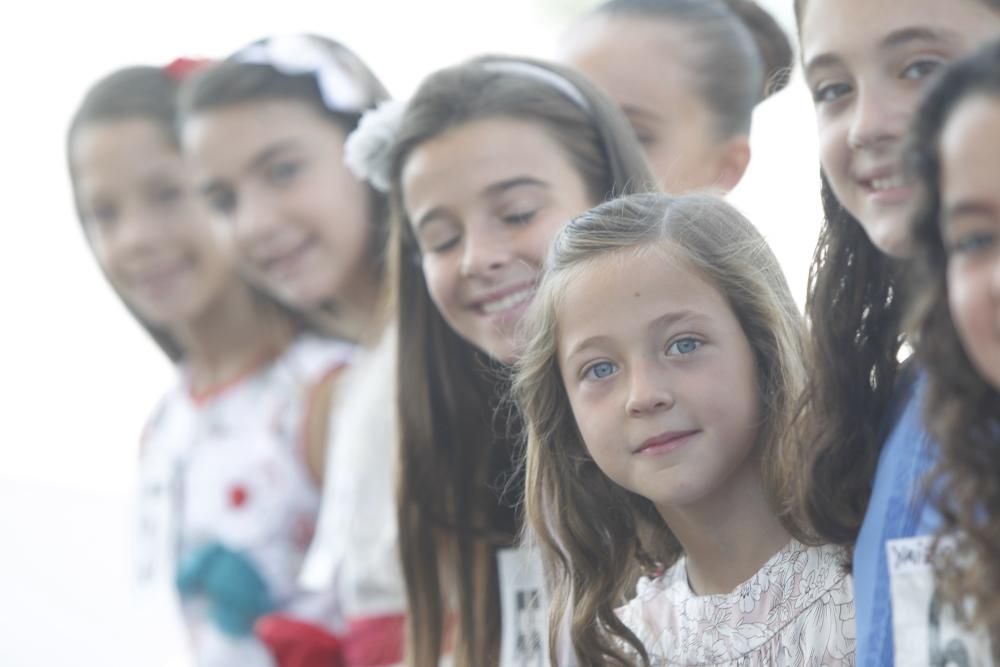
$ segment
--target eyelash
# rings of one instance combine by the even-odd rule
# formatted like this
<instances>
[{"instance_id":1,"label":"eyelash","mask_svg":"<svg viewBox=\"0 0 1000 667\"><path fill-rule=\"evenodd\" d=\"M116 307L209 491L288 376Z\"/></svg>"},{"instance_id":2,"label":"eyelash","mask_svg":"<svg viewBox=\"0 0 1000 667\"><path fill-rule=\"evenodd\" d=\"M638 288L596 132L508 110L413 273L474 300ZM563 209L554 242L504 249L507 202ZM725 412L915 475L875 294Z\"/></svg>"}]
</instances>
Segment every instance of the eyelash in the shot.
<instances>
[{"instance_id":1,"label":"eyelash","mask_svg":"<svg viewBox=\"0 0 1000 667\"><path fill-rule=\"evenodd\" d=\"M614 363L607 361L599 361L585 367L582 374L585 380L586 379L597 381L603 380L612 375L617 371L617 367ZM607 366L613 369L606 375L599 377L595 374L595 369L603 366Z\"/></svg>"},{"instance_id":2,"label":"eyelash","mask_svg":"<svg viewBox=\"0 0 1000 667\"><path fill-rule=\"evenodd\" d=\"M823 85L815 89L813 93L813 98L814 104L819 105L831 103L837 101L850 92L850 85L843 83L835 83L833 84ZM841 93L834 96L829 95L836 90Z\"/></svg>"},{"instance_id":3,"label":"eyelash","mask_svg":"<svg viewBox=\"0 0 1000 667\"><path fill-rule=\"evenodd\" d=\"M531 210L502 216L501 219L504 223L514 225L520 225L529 223L535 216L538 213L538 209L533 209Z\"/></svg>"},{"instance_id":4,"label":"eyelash","mask_svg":"<svg viewBox=\"0 0 1000 667\"><path fill-rule=\"evenodd\" d=\"M924 58L924 59L917 60L904 67L900 74L900 78L914 80L922 80L935 71L942 65L942 61ZM908 76L908 72L920 70L917 76Z\"/></svg>"},{"instance_id":5,"label":"eyelash","mask_svg":"<svg viewBox=\"0 0 1000 667\"><path fill-rule=\"evenodd\" d=\"M949 256L956 255L974 255L989 248L994 244L996 235L991 232L971 232L961 236L948 246L947 251Z\"/></svg>"}]
</instances>

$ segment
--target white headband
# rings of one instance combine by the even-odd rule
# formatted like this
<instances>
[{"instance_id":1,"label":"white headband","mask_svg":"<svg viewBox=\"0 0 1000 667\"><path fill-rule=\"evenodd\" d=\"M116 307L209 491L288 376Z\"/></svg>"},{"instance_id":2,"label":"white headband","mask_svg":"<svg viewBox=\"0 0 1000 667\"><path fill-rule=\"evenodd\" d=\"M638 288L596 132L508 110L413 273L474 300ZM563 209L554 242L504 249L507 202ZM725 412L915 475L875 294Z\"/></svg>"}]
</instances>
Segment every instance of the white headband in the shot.
<instances>
[{"instance_id":1,"label":"white headband","mask_svg":"<svg viewBox=\"0 0 1000 667\"><path fill-rule=\"evenodd\" d=\"M568 79L554 71L531 63L511 61L484 62L483 68L490 71L520 75L546 84L556 89L571 100L586 112L590 114L590 105L581 90Z\"/></svg>"},{"instance_id":2,"label":"white headband","mask_svg":"<svg viewBox=\"0 0 1000 667\"><path fill-rule=\"evenodd\" d=\"M370 106L371 100L344 65L320 43L306 35L284 35L270 38L260 43L251 45L236 53L232 58L235 62L269 65L282 74L291 75L311 74L315 79L326 107L331 111L353 113L362 111Z\"/></svg>"}]
</instances>

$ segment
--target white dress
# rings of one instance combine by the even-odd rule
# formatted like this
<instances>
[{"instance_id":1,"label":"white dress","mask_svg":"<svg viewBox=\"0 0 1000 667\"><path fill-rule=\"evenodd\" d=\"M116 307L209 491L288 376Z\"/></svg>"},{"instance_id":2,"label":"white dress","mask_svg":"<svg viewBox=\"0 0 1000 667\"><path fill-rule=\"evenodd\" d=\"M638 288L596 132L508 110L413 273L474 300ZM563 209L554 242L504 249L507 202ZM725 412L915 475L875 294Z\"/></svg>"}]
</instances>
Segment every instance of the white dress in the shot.
<instances>
[{"instance_id":1,"label":"white dress","mask_svg":"<svg viewBox=\"0 0 1000 667\"><path fill-rule=\"evenodd\" d=\"M840 565L842 551L835 546L807 547L793 540L773 557L751 578L729 594L698 596L690 589L684 557L658 578L640 580L636 597L618 612L623 621L643 643L654 666L707 665L781 667L854 665L855 625L852 582Z\"/></svg>"},{"instance_id":2,"label":"white dress","mask_svg":"<svg viewBox=\"0 0 1000 667\"><path fill-rule=\"evenodd\" d=\"M323 602L302 592L297 581L305 552L311 542L320 503L319 490L305 463L303 428L311 390L329 374L341 370L355 352L352 345L310 336L300 336L278 357L237 382L207 396L192 396L184 379L164 397L144 433L141 460L136 572L140 591L148 591L147 599L163 599L163 590L173 591L178 564L201 547L217 543L246 559L263 580L278 610L310 620L325 612ZM207 667L273 665L267 650L251 635L235 637L220 631L212 621L202 599L185 600L182 610L197 665Z\"/></svg>"},{"instance_id":3,"label":"white dress","mask_svg":"<svg viewBox=\"0 0 1000 667\"><path fill-rule=\"evenodd\" d=\"M396 639L402 650L402 629L406 606L405 585L400 564L395 496L396 464L396 335L391 328L373 350L360 353L341 383L343 389L334 398L322 504L316 535L302 570L301 584L308 590L334 590L340 629L348 638L360 624L368 624L362 632L372 638L371 629L381 627L384 632L378 642L386 645ZM365 664L391 664L399 660L387 646Z\"/></svg>"}]
</instances>

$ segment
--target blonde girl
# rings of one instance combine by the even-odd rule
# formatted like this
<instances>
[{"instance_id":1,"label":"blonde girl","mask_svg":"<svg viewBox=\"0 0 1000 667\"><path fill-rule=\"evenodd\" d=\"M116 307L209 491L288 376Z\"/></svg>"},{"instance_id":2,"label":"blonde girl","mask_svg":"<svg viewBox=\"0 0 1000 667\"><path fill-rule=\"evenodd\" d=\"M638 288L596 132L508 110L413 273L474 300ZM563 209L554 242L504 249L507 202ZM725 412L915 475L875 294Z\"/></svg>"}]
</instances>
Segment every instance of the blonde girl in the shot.
<instances>
[{"instance_id":1,"label":"blonde girl","mask_svg":"<svg viewBox=\"0 0 1000 667\"><path fill-rule=\"evenodd\" d=\"M552 619L570 618L567 630L580 665L738 665L853 664L853 603L848 579L839 566L841 550L833 546L806 547L792 536L799 534L786 512L789 453L797 444L788 429L802 382L802 322L775 257L752 225L725 202L709 197L644 194L607 202L575 219L555 239L537 296L524 323L527 342L517 366L514 394L525 416L527 436L526 512L541 544L555 585ZM640 572L650 576L632 594Z\"/></svg>"}]
</instances>

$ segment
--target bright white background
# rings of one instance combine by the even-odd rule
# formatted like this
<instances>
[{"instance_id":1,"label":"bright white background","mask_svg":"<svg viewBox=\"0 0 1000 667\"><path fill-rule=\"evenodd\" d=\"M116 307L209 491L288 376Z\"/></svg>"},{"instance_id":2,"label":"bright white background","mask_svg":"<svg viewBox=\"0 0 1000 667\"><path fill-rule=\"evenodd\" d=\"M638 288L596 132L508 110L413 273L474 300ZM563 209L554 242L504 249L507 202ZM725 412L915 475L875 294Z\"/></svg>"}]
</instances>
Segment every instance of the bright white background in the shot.
<instances>
[{"instance_id":1,"label":"bright white background","mask_svg":"<svg viewBox=\"0 0 1000 667\"><path fill-rule=\"evenodd\" d=\"M111 667L154 664L149 656L137 659L128 623L127 522L138 435L148 412L173 375L168 364L121 306L91 261L73 212L64 161L64 132L71 112L93 80L118 67L138 63L166 63L178 55L222 56L258 36L308 30L341 39L366 59L397 96L409 94L425 73L483 51L549 55L568 20L587 0L367 0L363 2L288 0L269 2L222 0L171 0L159 3L112 0L57 2L8 3L0 14L0 203L7 212L0 228L0 294L4 308L0 331L0 666L9 667L64 665ZM751 171L731 198L766 234L782 261L800 303L819 219L813 115L808 98L797 76L792 87L761 106L755 119ZM791 30L791 0L764 0Z\"/></svg>"}]
</instances>

